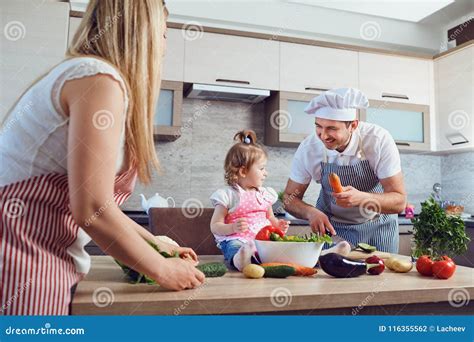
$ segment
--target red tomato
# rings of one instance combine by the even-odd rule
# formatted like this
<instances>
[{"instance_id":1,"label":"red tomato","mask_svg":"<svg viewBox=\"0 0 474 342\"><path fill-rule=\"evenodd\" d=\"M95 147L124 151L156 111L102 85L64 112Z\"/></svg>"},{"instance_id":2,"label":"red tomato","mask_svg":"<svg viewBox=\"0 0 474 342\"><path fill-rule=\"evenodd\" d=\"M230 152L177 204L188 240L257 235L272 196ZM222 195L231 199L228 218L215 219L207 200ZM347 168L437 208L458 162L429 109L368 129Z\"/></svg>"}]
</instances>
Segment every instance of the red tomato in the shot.
<instances>
[{"instance_id":1,"label":"red tomato","mask_svg":"<svg viewBox=\"0 0 474 342\"><path fill-rule=\"evenodd\" d=\"M441 261L435 261L432 268L433 270L433 274L438 278L443 279L447 279L451 277L454 273L456 269L456 266L452 259L446 256L443 256Z\"/></svg>"},{"instance_id":2,"label":"red tomato","mask_svg":"<svg viewBox=\"0 0 474 342\"><path fill-rule=\"evenodd\" d=\"M433 262L429 256L425 255L423 255L417 259L416 266L417 271L421 274L425 276L432 276L433 272L432 268L433 266Z\"/></svg>"}]
</instances>

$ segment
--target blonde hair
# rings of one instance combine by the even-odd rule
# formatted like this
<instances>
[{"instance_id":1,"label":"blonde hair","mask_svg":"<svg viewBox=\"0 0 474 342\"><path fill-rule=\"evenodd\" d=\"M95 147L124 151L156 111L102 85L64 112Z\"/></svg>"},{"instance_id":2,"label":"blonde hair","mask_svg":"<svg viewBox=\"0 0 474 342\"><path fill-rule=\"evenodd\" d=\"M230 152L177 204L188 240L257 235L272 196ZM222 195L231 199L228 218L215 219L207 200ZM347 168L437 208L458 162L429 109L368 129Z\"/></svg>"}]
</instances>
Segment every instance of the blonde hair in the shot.
<instances>
[{"instance_id":1,"label":"blonde hair","mask_svg":"<svg viewBox=\"0 0 474 342\"><path fill-rule=\"evenodd\" d=\"M224 165L225 175L225 179L228 185L235 186L238 180L239 170L243 167L248 171L252 166L252 165L263 157L267 158L267 153L263 146L257 143L257 137L255 132L251 130L243 130L235 134L234 140L239 142L234 144L228 152L225 159Z\"/></svg>"},{"instance_id":2,"label":"blonde hair","mask_svg":"<svg viewBox=\"0 0 474 342\"><path fill-rule=\"evenodd\" d=\"M148 184L151 179L152 167L159 171L159 163L155 149L153 135L153 118L161 81L160 71L165 42L167 10L162 0L90 0L86 11L79 27L67 52L68 57L92 56L100 58L114 66L121 74L126 84L130 101L126 120L125 141L125 155L129 164L137 169L138 177L142 183Z\"/></svg>"}]
</instances>

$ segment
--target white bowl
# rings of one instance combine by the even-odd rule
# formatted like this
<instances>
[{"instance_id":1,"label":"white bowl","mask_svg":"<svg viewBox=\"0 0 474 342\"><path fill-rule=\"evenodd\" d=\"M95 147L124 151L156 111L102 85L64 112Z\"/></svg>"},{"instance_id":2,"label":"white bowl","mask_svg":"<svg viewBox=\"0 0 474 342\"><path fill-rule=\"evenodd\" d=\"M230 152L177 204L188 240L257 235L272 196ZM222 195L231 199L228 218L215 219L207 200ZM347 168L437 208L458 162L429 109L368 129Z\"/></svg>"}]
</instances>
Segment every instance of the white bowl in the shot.
<instances>
[{"instance_id":1,"label":"white bowl","mask_svg":"<svg viewBox=\"0 0 474 342\"><path fill-rule=\"evenodd\" d=\"M255 240L256 248L258 252L259 258L262 263L276 262L287 263L292 263L307 267L314 267L316 264L321 253L324 243L310 242L289 242L269 241Z\"/></svg>"}]
</instances>

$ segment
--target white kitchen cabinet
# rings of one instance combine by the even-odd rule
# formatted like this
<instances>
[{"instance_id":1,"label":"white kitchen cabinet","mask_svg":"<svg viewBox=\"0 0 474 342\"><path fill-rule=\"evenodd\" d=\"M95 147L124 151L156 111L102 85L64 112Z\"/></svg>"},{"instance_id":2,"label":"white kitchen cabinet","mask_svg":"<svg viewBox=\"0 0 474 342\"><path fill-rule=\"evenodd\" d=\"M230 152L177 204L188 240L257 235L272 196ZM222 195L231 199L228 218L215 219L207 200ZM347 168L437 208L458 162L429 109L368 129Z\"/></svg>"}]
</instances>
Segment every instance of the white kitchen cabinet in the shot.
<instances>
[{"instance_id":1,"label":"white kitchen cabinet","mask_svg":"<svg viewBox=\"0 0 474 342\"><path fill-rule=\"evenodd\" d=\"M173 29L169 28L167 31L167 35L166 44L167 44L162 72L162 79L168 81L174 81L183 82L184 78L184 60L185 42L181 29Z\"/></svg>"},{"instance_id":2,"label":"white kitchen cabinet","mask_svg":"<svg viewBox=\"0 0 474 342\"><path fill-rule=\"evenodd\" d=\"M167 33L165 57L162 68L162 80L182 82L184 75L184 38L181 29L168 29ZM82 19L82 18L71 17L69 24L69 43L70 43Z\"/></svg>"},{"instance_id":3,"label":"white kitchen cabinet","mask_svg":"<svg viewBox=\"0 0 474 342\"><path fill-rule=\"evenodd\" d=\"M359 84L360 90L364 92L369 99L378 100L384 100L411 103L415 104L430 105L430 90L432 86L431 72L430 71L432 60L409 57L360 52L359 55Z\"/></svg>"},{"instance_id":4,"label":"white kitchen cabinet","mask_svg":"<svg viewBox=\"0 0 474 342\"><path fill-rule=\"evenodd\" d=\"M346 87L351 87L358 88L359 84L358 63L358 52L346 50L282 42L280 46L280 90L285 91L301 93L316 93L328 89Z\"/></svg>"},{"instance_id":5,"label":"white kitchen cabinet","mask_svg":"<svg viewBox=\"0 0 474 342\"><path fill-rule=\"evenodd\" d=\"M1 56L0 71L0 123L8 111L25 90L37 79L54 66L63 60L67 44L69 13L69 3L38 1L34 2L22 0L4 0L1 5L0 18L2 33L0 37Z\"/></svg>"},{"instance_id":6,"label":"white kitchen cabinet","mask_svg":"<svg viewBox=\"0 0 474 342\"><path fill-rule=\"evenodd\" d=\"M437 147L438 151L450 151L470 149L474 148L474 43L470 46L441 57L435 60L436 91L438 132Z\"/></svg>"},{"instance_id":7,"label":"white kitchen cabinet","mask_svg":"<svg viewBox=\"0 0 474 342\"><path fill-rule=\"evenodd\" d=\"M71 17L69 20L69 25L68 42L68 46L70 46L74 37L75 34L82 20L82 18L75 17Z\"/></svg>"},{"instance_id":8,"label":"white kitchen cabinet","mask_svg":"<svg viewBox=\"0 0 474 342\"><path fill-rule=\"evenodd\" d=\"M235 86L262 89L276 90L279 86L279 42L272 40L268 40L204 32L199 35L195 35L185 40L184 82L214 84L226 86Z\"/></svg>"}]
</instances>

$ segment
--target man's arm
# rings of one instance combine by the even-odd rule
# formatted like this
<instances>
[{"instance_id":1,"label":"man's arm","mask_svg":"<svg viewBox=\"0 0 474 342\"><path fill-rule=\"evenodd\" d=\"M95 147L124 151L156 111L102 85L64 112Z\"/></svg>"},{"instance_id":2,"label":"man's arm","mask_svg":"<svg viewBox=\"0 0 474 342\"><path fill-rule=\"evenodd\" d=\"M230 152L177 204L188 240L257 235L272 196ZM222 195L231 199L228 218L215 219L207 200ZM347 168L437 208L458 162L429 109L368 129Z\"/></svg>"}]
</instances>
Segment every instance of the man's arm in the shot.
<instances>
[{"instance_id":1,"label":"man's arm","mask_svg":"<svg viewBox=\"0 0 474 342\"><path fill-rule=\"evenodd\" d=\"M327 216L322 212L313 206L303 201L303 197L309 185L310 184L300 184L289 179L284 193L283 202L284 208L291 214L296 217L308 220L313 231L324 235L329 230L332 235L337 235Z\"/></svg>"}]
</instances>

